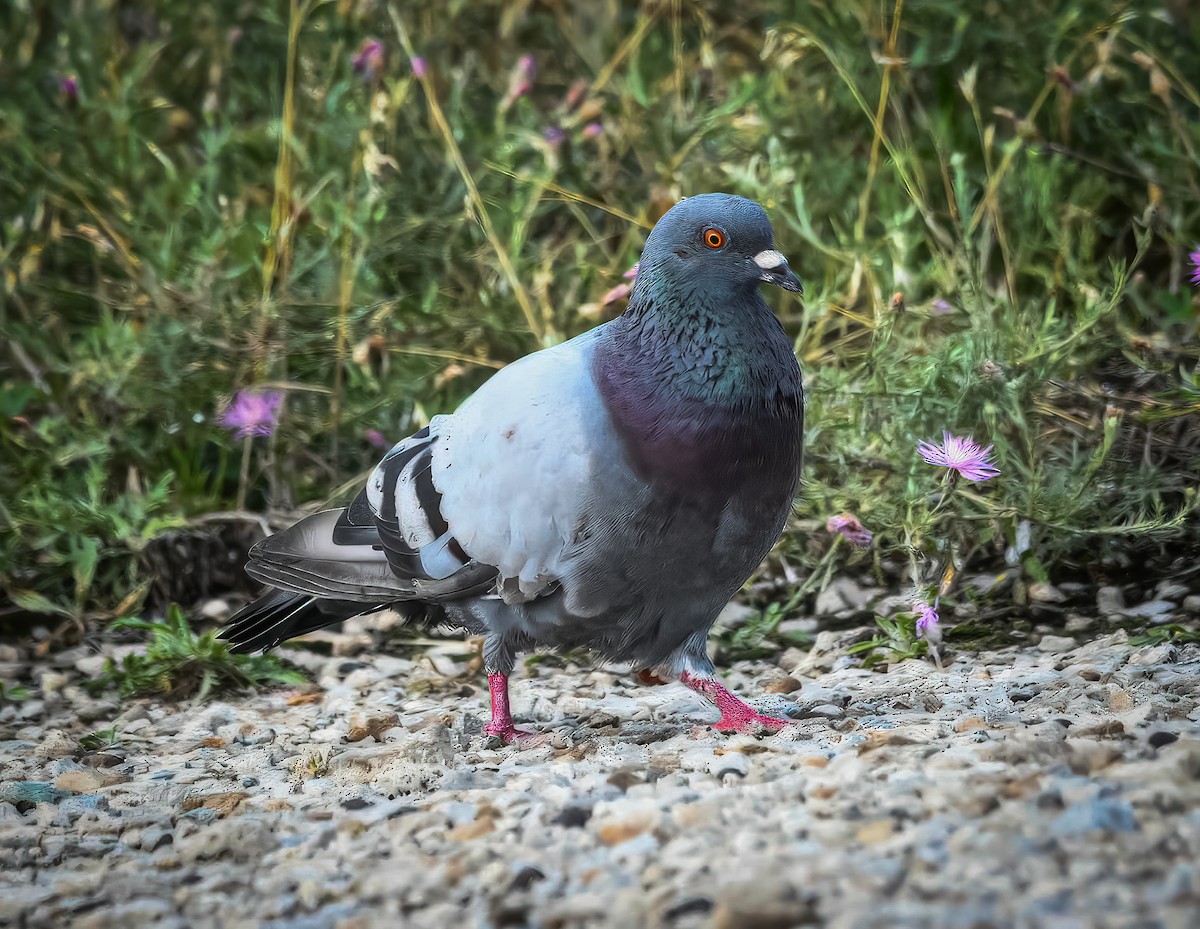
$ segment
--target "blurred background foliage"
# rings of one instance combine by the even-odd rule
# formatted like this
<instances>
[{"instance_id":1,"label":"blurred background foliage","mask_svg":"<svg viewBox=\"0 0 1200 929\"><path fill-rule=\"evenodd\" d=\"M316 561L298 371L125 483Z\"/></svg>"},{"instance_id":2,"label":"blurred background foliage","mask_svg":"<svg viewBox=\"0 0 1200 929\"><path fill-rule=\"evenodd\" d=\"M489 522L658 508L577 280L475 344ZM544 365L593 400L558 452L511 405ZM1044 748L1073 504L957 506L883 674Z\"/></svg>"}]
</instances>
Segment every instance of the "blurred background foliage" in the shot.
<instances>
[{"instance_id":1,"label":"blurred background foliage","mask_svg":"<svg viewBox=\"0 0 1200 929\"><path fill-rule=\"evenodd\" d=\"M1189 1L745 0L740 3L610 0L306 0L185 4L151 0L10 0L0 11L0 447L0 609L83 619L133 613L169 561L154 545L208 537L220 521L344 500L387 444L460 401L499 366L620 313L622 274L635 262L647 228L681 195L724 189L762 201L807 289L805 300L770 294L795 341L810 391L806 487L794 526L767 569L788 583L836 570L824 519L849 509L877 534L858 567L898 578L905 551L921 543L921 513L936 478L914 447L948 429L994 444L1002 477L956 495L952 537L935 540L964 565L1018 565L1032 579L1172 566L1196 548L1195 493L1200 462L1197 291L1190 286L1187 254L1200 240L1200 20ZM283 391L281 422L270 438L234 439L218 419L232 394L248 387ZM195 555L175 560L179 575L195 570Z\"/></svg>"}]
</instances>

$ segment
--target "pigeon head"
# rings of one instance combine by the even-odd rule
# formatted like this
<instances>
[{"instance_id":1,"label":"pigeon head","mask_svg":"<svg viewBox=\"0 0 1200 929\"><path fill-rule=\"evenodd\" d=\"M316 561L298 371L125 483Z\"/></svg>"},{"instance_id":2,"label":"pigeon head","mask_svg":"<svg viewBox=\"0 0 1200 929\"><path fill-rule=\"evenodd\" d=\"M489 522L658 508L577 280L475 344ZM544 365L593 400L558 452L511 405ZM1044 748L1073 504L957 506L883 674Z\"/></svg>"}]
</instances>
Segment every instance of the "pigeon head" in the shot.
<instances>
[{"instance_id":1,"label":"pigeon head","mask_svg":"<svg viewBox=\"0 0 1200 929\"><path fill-rule=\"evenodd\" d=\"M770 283L801 294L801 282L789 267L786 258L775 249L773 228L763 208L753 201L731 194L711 193L684 199L668 211L655 226L648 237L640 263L637 284L652 291L703 291L715 295L737 296L755 289L760 282Z\"/></svg>"}]
</instances>

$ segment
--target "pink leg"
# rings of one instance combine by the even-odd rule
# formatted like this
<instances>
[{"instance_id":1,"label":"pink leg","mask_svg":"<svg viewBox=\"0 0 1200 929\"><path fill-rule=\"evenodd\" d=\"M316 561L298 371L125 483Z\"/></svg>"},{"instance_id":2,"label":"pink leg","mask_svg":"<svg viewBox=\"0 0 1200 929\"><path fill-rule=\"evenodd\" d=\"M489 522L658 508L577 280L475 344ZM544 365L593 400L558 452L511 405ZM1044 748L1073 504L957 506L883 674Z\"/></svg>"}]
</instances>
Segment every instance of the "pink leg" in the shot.
<instances>
[{"instance_id":1,"label":"pink leg","mask_svg":"<svg viewBox=\"0 0 1200 929\"><path fill-rule=\"evenodd\" d=\"M548 738L537 733L515 727L512 719L509 700L507 674L493 673L488 677L491 700L491 720L484 728L485 734L500 739L506 746L515 742L527 747L538 744Z\"/></svg>"},{"instance_id":2,"label":"pink leg","mask_svg":"<svg viewBox=\"0 0 1200 929\"><path fill-rule=\"evenodd\" d=\"M721 732L751 733L761 731L776 732L791 724L790 720L767 716L759 713L713 678L703 678L684 672L679 679L684 685L708 699L721 711L721 719L710 726Z\"/></svg>"}]
</instances>

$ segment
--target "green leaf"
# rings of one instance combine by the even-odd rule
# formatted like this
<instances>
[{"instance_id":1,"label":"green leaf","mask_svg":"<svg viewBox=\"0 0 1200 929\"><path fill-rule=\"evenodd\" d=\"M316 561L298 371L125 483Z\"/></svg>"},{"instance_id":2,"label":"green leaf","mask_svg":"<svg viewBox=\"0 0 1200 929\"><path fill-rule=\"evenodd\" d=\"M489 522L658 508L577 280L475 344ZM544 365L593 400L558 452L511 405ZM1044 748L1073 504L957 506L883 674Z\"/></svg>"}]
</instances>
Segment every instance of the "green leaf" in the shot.
<instances>
[{"instance_id":1,"label":"green leaf","mask_svg":"<svg viewBox=\"0 0 1200 929\"><path fill-rule=\"evenodd\" d=\"M10 598L20 607L33 613L64 616L70 618L75 615L74 611L70 608L52 601L47 597L34 591L24 590L15 590L10 592Z\"/></svg>"}]
</instances>

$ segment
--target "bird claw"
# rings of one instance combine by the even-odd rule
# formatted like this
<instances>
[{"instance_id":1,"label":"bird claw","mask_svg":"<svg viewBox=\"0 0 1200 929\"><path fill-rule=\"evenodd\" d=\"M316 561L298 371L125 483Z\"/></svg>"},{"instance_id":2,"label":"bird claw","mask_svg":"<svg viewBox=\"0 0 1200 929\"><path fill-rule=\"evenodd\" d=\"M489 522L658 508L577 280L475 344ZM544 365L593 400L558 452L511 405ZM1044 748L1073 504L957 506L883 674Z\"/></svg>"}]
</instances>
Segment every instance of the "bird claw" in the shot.
<instances>
[{"instance_id":1,"label":"bird claw","mask_svg":"<svg viewBox=\"0 0 1200 929\"><path fill-rule=\"evenodd\" d=\"M519 749L534 748L548 743L553 736L515 727L513 722L509 702L507 674L494 672L489 675L489 689L491 697L492 714L491 721L483 728L490 747L506 746L516 744Z\"/></svg>"},{"instance_id":2,"label":"bird claw","mask_svg":"<svg viewBox=\"0 0 1200 929\"><path fill-rule=\"evenodd\" d=\"M683 684L706 698L721 711L721 718L715 723L709 725L721 733L771 734L781 731L792 725L792 721L759 713L713 678L695 676L686 672L679 678Z\"/></svg>"},{"instance_id":3,"label":"bird claw","mask_svg":"<svg viewBox=\"0 0 1200 929\"><path fill-rule=\"evenodd\" d=\"M508 724L492 725L485 726L484 731L490 745L495 744L502 746L515 745L522 750L536 748L549 743L552 738L551 734L541 733L521 728L509 723Z\"/></svg>"},{"instance_id":4,"label":"bird claw","mask_svg":"<svg viewBox=\"0 0 1200 929\"><path fill-rule=\"evenodd\" d=\"M710 726L721 733L730 734L736 733L756 735L765 734L774 734L794 725L794 721L753 712L748 714L725 714L715 723Z\"/></svg>"}]
</instances>

